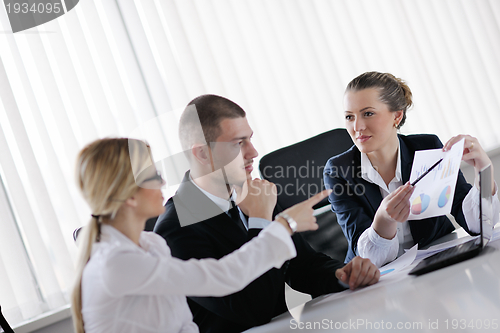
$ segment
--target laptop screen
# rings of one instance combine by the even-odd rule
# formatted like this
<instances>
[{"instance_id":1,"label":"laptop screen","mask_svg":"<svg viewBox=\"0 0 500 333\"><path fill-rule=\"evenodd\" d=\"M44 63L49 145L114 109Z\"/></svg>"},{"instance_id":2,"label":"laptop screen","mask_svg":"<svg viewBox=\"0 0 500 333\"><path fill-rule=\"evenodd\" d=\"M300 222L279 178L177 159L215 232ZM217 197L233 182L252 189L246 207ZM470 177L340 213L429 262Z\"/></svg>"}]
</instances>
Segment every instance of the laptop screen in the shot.
<instances>
[{"instance_id":1,"label":"laptop screen","mask_svg":"<svg viewBox=\"0 0 500 333\"><path fill-rule=\"evenodd\" d=\"M484 247L492 237L493 229L493 222L491 219L493 214L492 211L492 185L491 165L489 165L479 172L480 206L480 219L481 245Z\"/></svg>"}]
</instances>

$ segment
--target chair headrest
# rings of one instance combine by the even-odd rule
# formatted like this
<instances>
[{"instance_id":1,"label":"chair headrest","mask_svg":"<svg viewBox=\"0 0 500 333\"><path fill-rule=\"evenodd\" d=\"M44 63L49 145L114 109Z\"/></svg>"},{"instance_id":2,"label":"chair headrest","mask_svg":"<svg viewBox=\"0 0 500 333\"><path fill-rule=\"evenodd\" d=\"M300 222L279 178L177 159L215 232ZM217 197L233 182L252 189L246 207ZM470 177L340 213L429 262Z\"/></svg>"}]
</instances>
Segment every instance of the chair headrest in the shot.
<instances>
[{"instance_id":1,"label":"chair headrest","mask_svg":"<svg viewBox=\"0 0 500 333\"><path fill-rule=\"evenodd\" d=\"M304 200L318 193L324 189L323 174L324 167L328 159L341 153L349 149L354 144L346 129L334 129L308 139L272 152L262 157L259 166L261 177L276 184L278 191L278 204L280 208L285 209ZM318 208L329 204L326 198L313 208Z\"/></svg>"}]
</instances>

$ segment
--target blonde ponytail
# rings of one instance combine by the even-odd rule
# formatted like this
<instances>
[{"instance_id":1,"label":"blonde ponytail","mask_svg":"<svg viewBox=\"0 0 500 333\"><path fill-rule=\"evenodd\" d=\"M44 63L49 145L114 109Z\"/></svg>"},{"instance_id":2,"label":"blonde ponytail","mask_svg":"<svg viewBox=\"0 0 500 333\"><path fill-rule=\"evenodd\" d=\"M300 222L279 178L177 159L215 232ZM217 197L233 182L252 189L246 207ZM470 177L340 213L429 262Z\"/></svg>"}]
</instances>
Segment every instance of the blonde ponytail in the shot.
<instances>
[{"instance_id":1,"label":"blonde ponytail","mask_svg":"<svg viewBox=\"0 0 500 333\"><path fill-rule=\"evenodd\" d=\"M90 258L93 243L97 240L99 233L98 218L92 218L86 227L84 227L80 233L78 239L79 250L77 262L76 274L76 278L71 298L72 312L74 329L76 333L84 333L84 328L81 308L82 310L82 299L81 286L83 271Z\"/></svg>"}]
</instances>

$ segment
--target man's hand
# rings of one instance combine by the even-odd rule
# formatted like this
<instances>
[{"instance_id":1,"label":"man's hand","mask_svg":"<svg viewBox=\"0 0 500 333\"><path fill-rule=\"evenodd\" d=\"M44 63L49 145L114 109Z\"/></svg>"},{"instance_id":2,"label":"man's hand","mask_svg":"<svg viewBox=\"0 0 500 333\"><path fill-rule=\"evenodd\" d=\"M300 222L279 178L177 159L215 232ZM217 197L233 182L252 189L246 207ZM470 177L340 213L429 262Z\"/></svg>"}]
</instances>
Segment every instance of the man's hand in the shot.
<instances>
[{"instance_id":1,"label":"man's hand","mask_svg":"<svg viewBox=\"0 0 500 333\"><path fill-rule=\"evenodd\" d=\"M336 270L336 277L341 281L346 284L348 284L350 289L353 290L359 287L370 285L377 283L380 277L380 272L378 268L368 259L362 258L357 256L342 268Z\"/></svg>"},{"instance_id":2,"label":"man's hand","mask_svg":"<svg viewBox=\"0 0 500 333\"><path fill-rule=\"evenodd\" d=\"M237 197L240 201L237 204L244 214L250 217L254 217L263 218L272 221L272 214L277 201L277 190L275 184L266 180L258 179L250 179L245 183L241 192L243 194Z\"/></svg>"}]
</instances>

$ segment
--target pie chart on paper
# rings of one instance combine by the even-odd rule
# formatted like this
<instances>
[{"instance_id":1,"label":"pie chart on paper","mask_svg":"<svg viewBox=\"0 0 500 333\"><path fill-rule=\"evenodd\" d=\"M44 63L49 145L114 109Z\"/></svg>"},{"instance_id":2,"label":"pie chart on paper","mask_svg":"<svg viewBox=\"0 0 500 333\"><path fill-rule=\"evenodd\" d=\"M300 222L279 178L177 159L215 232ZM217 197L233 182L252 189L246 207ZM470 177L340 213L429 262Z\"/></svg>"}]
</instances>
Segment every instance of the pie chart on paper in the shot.
<instances>
[{"instance_id":1,"label":"pie chart on paper","mask_svg":"<svg viewBox=\"0 0 500 333\"><path fill-rule=\"evenodd\" d=\"M441 208L445 206L448 202L451 196L451 188L450 186L446 186L441 193L438 200L438 206Z\"/></svg>"},{"instance_id":2,"label":"pie chart on paper","mask_svg":"<svg viewBox=\"0 0 500 333\"><path fill-rule=\"evenodd\" d=\"M427 195L423 193L417 197L413 200L411 208L411 213L415 215L418 215L424 212L429 206L430 200L430 196Z\"/></svg>"}]
</instances>

